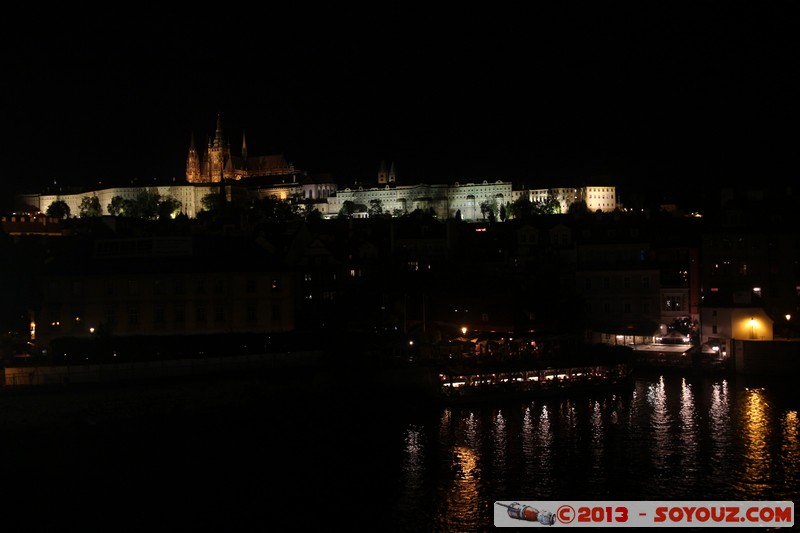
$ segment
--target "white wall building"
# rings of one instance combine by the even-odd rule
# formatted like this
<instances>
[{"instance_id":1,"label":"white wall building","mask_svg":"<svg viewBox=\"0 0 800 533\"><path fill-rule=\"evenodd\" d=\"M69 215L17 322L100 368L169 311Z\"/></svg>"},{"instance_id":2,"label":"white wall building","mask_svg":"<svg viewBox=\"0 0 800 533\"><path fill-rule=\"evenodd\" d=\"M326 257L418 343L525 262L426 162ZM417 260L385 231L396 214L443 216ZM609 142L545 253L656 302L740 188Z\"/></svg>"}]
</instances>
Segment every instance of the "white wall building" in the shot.
<instances>
[{"instance_id":1,"label":"white wall building","mask_svg":"<svg viewBox=\"0 0 800 533\"><path fill-rule=\"evenodd\" d=\"M553 196L560 202L562 213L566 213L572 203L584 199L590 211L611 212L617 207L615 187L560 188L513 190L511 182L498 180L475 183L396 185L388 183L373 187L356 186L338 189L335 183L326 180L283 183L249 187L246 180L224 185L228 199L245 197L256 201L266 197L311 203L327 218L337 216L346 202L351 201L360 213L367 213L370 208L380 207L382 213L399 216L418 210L431 211L440 219L455 218L458 212L463 220L483 220L486 207L499 217L500 208L504 206L511 217L510 204L522 197L526 197L532 202L541 202ZM206 195L220 192L220 184L209 183L160 186L120 187L66 194L25 194L17 196L17 203L30 206L44 213L54 201L63 201L69 206L71 216L79 216L82 198L95 196L99 199L102 215L109 215L108 207L114 197L133 200L143 191L180 201L181 212L194 219L203 208L202 201Z\"/></svg>"}]
</instances>

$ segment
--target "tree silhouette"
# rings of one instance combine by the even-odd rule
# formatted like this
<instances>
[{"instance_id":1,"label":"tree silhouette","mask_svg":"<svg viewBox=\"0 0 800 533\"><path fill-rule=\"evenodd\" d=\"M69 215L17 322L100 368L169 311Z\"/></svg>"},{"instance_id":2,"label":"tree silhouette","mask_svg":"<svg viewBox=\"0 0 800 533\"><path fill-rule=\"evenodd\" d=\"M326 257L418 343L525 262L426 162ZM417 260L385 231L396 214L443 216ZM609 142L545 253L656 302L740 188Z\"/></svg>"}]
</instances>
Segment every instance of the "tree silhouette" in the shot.
<instances>
[{"instance_id":1,"label":"tree silhouette","mask_svg":"<svg viewBox=\"0 0 800 533\"><path fill-rule=\"evenodd\" d=\"M146 191L139 192L134 200L130 202L126 209L128 216L145 219L152 220L158 217L159 210L160 194Z\"/></svg>"},{"instance_id":2,"label":"tree silhouette","mask_svg":"<svg viewBox=\"0 0 800 533\"><path fill-rule=\"evenodd\" d=\"M107 210L111 216L120 216L124 214L127 207L127 201L123 197L119 196L114 196L109 204L108 203Z\"/></svg>"},{"instance_id":3,"label":"tree silhouette","mask_svg":"<svg viewBox=\"0 0 800 533\"><path fill-rule=\"evenodd\" d=\"M382 202L379 198L370 200L370 205L368 211L370 217L374 217L379 216L383 213L383 209Z\"/></svg>"},{"instance_id":4,"label":"tree silhouette","mask_svg":"<svg viewBox=\"0 0 800 533\"><path fill-rule=\"evenodd\" d=\"M217 193L209 193L202 197L201 202L203 208L207 211L219 211L225 206L226 200L224 195Z\"/></svg>"},{"instance_id":5,"label":"tree silhouette","mask_svg":"<svg viewBox=\"0 0 800 533\"><path fill-rule=\"evenodd\" d=\"M357 208L355 203L349 200L345 200L337 215L338 218L348 218L352 216L352 214L356 212Z\"/></svg>"},{"instance_id":6,"label":"tree silhouette","mask_svg":"<svg viewBox=\"0 0 800 533\"><path fill-rule=\"evenodd\" d=\"M70 217L71 212L70 208L66 202L62 200L56 200L50 204L46 211L46 215L62 219L66 219Z\"/></svg>"},{"instance_id":7,"label":"tree silhouette","mask_svg":"<svg viewBox=\"0 0 800 533\"><path fill-rule=\"evenodd\" d=\"M580 200L570 204L568 209L568 213L572 215L579 215L584 214L589 212L588 207L585 201Z\"/></svg>"},{"instance_id":8,"label":"tree silhouette","mask_svg":"<svg viewBox=\"0 0 800 533\"><path fill-rule=\"evenodd\" d=\"M531 201L526 196L522 196L510 204L510 209L512 214L515 219L525 219L531 216L533 207Z\"/></svg>"},{"instance_id":9,"label":"tree silhouette","mask_svg":"<svg viewBox=\"0 0 800 533\"><path fill-rule=\"evenodd\" d=\"M102 215L102 209L100 203L99 198L95 196L87 196L82 198L79 208L80 216L83 217L96 217Z\"/></svg>"},{"instance_id":10,"label":"tree silhouette","mask_svg":"<svg viewBox=\"0 0 800 533\"><path fill-rule=\"evenodd\" d=\"M158 203L158 218L161 220L174 218L179 214L182 204L179 200L170 197L166 197Z\"/></svg>"}]
</instances>

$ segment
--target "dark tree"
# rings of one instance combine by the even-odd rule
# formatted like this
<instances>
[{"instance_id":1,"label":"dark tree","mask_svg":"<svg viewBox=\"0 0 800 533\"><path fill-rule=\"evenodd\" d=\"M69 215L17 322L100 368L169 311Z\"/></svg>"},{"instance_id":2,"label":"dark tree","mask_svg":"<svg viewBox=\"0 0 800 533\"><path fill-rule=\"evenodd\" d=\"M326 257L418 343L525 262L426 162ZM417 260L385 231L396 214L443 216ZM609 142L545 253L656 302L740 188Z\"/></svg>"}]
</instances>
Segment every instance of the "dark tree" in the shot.
<instances>
[{"instance_id":1,"label":"dark tree","mask_svg":"<svg viewBox=\"0 0 800 533\"><path fill-rule=\"evenodd\" d=\"M83 217L96 217L102 215L102 210L100 204L99 198L95 196L88 196L82 198L79 208L80 216Z\"/></svg>"},{"instance_id":2,"label":"dark tree","mask_svg":"<svg viewBox=\"0 0 800 533\"><path fill-rule=\"evenodd\" d=\"M46 215L62 219L70 218L71 211L67 203L61 200L56 200L47 208Z\"/></svg>"},{"instance_id":3,"label":"dark tree","mask_svg":"<svg viewBox=\"0 0 800 533\"><path fill-rule=\"evenodd\" d=\"M127 201L123 197L119 196L114 196L109 204L108 203L107 209L110 215L115 216L120 216L124 214L127 206Z\"/></svg>"}]
</instances>

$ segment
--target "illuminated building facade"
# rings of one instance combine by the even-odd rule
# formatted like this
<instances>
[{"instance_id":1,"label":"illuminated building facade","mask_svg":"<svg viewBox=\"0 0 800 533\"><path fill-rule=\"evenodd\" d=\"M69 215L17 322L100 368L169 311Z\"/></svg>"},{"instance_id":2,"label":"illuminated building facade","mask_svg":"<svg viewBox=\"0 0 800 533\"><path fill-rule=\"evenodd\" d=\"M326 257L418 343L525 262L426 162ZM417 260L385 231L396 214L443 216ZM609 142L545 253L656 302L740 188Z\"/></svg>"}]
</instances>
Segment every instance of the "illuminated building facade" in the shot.
<instances>
[{"instance_id":1,"label":"illuminated building facade","mask_svg":"<svg viewBox=\"0 0 800 533\"><path fill-rule=\"evenodd\" d=\"M330 175L310 176L298 170L281 155L249 156L244 133L240 155L235 155L223 134L221 119L218 114L215 132L201 151L197 148L193 133L186 161L186 183L156 184L149 186L112 187L98 190L17 195L17 204L45 213L53 202L62 201L70 208L70 216L79 216L81 203L87 197L98 197L102 215L110 215L108 207L115 197L133 201L142 191L159 195L160 199L175 199L180 206L180 213L194 219L203 208L203 197L224 191L228 201L252 201L269 197L303 203L316 209L326 218L337 217L348 201L357 208L350 216L365 217L376 212L386 215L401 216L419 209L433 214L440 219L459 217L464 220L485 220L490 210L497 218L504 206L507 212L510 204L524 196L532 202L541 202L554 198L559 202L562 213L566 213L574 202L585 201L589 211L611 212L616 209L616 191L614 186L596 186L576 188L551 188L514 190L509 180L456 181L452 184L418 184L400 185L395 165L381 162L375 186L356 184L340 188Z\"/></svg>"},{"instance_id":2,"label":"illuminated building facade","mask_svg":"<svg viewBox=\"0 0 800 533\"><path fill-rule=\"evenodd\" d=\"M297 172L292 164L286 161L283 154L249 157L244 132L242 136L241 156L237 156L232 153L229 142L224 138L220 117L218 116L214 138L209 140L203 152L199 152L196 147L194 135L192 135L186 166L186 181L191 184L200 183L218 183L229 180L237 181L243 179L264 176L296 176Z\"/></svg>"}]
</instances>

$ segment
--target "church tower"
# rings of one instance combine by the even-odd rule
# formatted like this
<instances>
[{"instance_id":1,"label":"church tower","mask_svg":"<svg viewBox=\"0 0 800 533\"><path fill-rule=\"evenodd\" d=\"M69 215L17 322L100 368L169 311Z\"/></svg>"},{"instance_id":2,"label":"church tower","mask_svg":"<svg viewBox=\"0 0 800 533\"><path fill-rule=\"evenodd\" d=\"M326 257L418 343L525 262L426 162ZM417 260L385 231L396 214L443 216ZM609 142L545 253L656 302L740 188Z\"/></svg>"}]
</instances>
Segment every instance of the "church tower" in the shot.
<instances>
[{"instance_id":1,"label":"church tower","mask_svg":"<svg viewBox=\"0 0 800 533\"><path fill-rule=\"evenodd\" d=\"M187 157L186 172L186 181L189 183L199 183L203 181L201 174L200 162L195 143L194 134L192 132L189 152Z\"/></svg>"},{"instance_id":2,"label":"church tower","mask_svg":"<svg viewBox=\"0 0 800 533\"><path fill-rule=\"evenodd\" d=\"M243 130L242 134L241 157L238 163L234 165L235 180L239 180L248 177L249 175L250 166L248 160L248 154L245 133Z\"/></svg>"},{"instance_id":3,"label":"church tower","mask_svg":"<svg viewBox=\"0 0 800 533\"><path fill-rule=\"evenodd\" d=\"M233 165L229 146L222 136L221 118L218 113L216 130L214 139L208 143L208 168L204 170L205 180L211 182L219 182L228 179L233 179Z\"/></svg>"},{"instance_id":4,"label":"church tower","mask_svg":"<svg viewBox=\"0 0 800 533\"><path fill-rule=\"evenodd\" d=\"M230 143L224 139L222 130L220 114L217 114L216 128L213 138L207 138L204 146L200 145L200 151L196 147L194 134L192 134L190 147L186 162L186 179L188 183L218 183L230 180L240 180L245 178L271 176L291 176L294 181L298 172L291 163L287 162L282 154L277 154L262 156L249 156L245 133L242 133L241 156L234 155L231 150Z\"/></svg>"},{"instance_id":5,"label":"church tower","mask_svg":"<svg viewBox=\"0 0 800 533\"><path fill-rule=\"evenodd\" d=\"M388 175L385 161L381 161L378 173L378 185L384 185L388 183Z\"/></svg>"},{"instance_id":6,"label":"church tower","mask_svg":"<svg viewBox=\"0 0 800 533\"><path fill-rule=\"evenodd\" d=\"M390 168L387 172L387 167L385 161L381 161L380 167L378 173L378 185L384 185L396 182L396 174L394 162L393 164L392 162Z\"/></svg>"}]
</instances>

